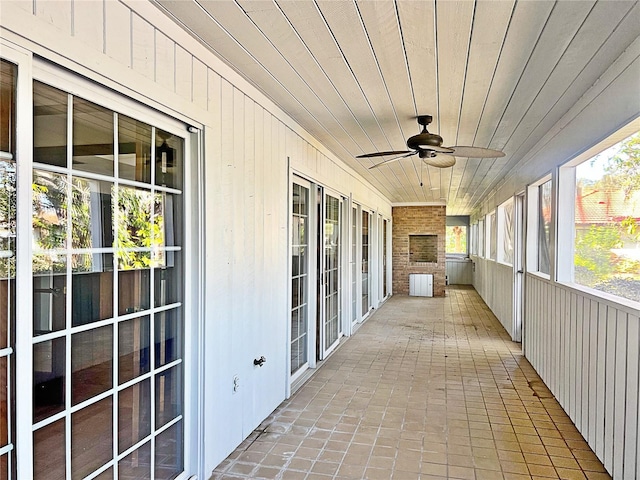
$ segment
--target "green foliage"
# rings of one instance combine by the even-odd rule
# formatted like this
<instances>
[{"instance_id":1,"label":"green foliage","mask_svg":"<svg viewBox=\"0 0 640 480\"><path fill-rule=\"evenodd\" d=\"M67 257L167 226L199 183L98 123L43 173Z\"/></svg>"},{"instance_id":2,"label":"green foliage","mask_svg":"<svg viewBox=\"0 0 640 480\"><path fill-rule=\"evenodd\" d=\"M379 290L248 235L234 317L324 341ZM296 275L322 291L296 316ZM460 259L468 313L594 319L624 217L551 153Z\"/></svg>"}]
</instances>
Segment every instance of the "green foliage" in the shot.
<instances>
[{"instance_id":1,"label":"green foliage","mask_svg":"<svg viewBox=\"0 0 640 480\"><path fill-rule=\"evenodd\" d=\"M447 226L446 229L446 248L445 252L455 254L467 254L467 228L458 226Z\"/></svg>"},{"instance_id":2,"label":"green foliage","mask_svg":"<svg viewBox=\"0 0 640 480\"><path fill-rule=\"evenodd\" d=\"M634 192L640 190L640 131L621 142L618 152L610 158L608 163L605 168L605 172L609 175L612 182L624 191L625 199L629 199Z\"/></svg>"},{"instance_id":3,"label":"green foliage","mask_svg":"<svg viewBox=\"0 0 640 480\"><path fill-rule=\"evenodd\" d=\"M610 250L622 247L622 241L620 229L617 225L607 225L603 226L591 225L587 231L577 231L576 236L574 262L576 269L576 282L586 285L592 286L599 281L603 280L615 272L616 268L617 258Z\"/></svg>"}]
</instances>

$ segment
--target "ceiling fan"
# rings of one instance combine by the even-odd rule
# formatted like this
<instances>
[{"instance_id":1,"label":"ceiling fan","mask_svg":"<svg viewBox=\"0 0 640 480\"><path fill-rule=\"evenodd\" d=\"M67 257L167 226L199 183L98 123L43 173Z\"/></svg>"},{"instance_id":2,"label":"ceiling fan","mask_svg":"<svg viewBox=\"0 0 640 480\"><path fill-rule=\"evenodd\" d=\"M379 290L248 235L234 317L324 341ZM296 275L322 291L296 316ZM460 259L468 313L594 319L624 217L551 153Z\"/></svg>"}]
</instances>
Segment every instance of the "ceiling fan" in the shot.
<instances>
[{"instance_id":1,"label":"ceiling fan","mask_svg":"<svg viewBox=\"0 0 640 480\"><path fill-rule=\"evenodd\" d=\"M379 152L360 155L355 158L369 158L396 155L395 157L388 159L369 167L371 169L379 167L388 163L418 154L422 161L428 165L439 168L445 168L453 166L456 162L455 156L475 158L494 158L503 157L505 154L501 151L479 147L467 146L458 146L442 147L443 140L441 136L428 132L427 125L431 123L433 119L431 115L420 115L417 118L417 123L423 127L420 133L407 139L406 144L412 150Z\"/></svg>"}]
</instances>

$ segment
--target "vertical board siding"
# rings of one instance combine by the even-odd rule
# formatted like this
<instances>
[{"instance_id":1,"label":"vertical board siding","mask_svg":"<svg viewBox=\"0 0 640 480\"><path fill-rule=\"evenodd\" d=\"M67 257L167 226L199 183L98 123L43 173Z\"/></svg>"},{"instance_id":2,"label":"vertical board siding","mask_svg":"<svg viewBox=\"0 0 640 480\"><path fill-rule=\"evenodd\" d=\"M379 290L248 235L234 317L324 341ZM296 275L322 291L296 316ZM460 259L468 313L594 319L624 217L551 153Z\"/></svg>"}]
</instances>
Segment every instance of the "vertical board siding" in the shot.
<instances>
[{"instance_id":1,"label":"vertical board siding","mask_svg":"<svg viewBox=\"0 0 640 480\"><path fill-rule=\"evenodd\" d=\"M449 285L468 285L472 284L472 264L470 261L452 260L446 260L446 273Z\"/></svg>"},{"instance_id":2,"label":"vertical board siding","mask_svg":"<svg viewBox=\"0 0 640 480\"><path fill-rule=\"evenodd\" d=\"M476 271L472 278L474 287L484 301L501 323L509 335L513 338L513 298L514 286L513 267L482 258L475 258Z\"/></svg>"},{"instance_id":3,"label":"vertical board siding","mask_svg":"<svg viewBox=\"0 0 640 480\"><path fill-rule=\"evenodd\" d=\"M524 344L526 357L550 389L613 478L628 480L639 478L640 466L638 461L640 420L639 416L640 350L640 318L624 310L586 294L532 275L527 275L525 290L525 331Z\"/></svg>"}]
</instances>

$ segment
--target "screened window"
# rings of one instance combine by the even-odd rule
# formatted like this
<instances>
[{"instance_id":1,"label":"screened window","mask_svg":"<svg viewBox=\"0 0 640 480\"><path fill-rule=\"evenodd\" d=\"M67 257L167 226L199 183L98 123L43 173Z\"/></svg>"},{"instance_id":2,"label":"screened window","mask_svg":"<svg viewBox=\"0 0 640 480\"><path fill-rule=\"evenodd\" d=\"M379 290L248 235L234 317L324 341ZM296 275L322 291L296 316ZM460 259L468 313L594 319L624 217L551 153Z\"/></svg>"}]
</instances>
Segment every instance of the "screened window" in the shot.
<instances>
[{"instance_id":1,"label":"screened window","mask_svg":"<svg viewBox=\"0 0 640 480\"><path fill-rule=\"evenodd\" d=\"M485 224L484 220L479 220L478 225L478 254L482 259L485 255Z\"/></svg>"},{"instance_id":2,"label":"screened window","mask_svg":"<svg viewBox=\"0 0 640 480\"><path fill-rule=\"evenodd\" d=\"M467 255L468 251L468 226L446 226L446 248L445 253L448 254Z\"/></svg>"},{"instance_id":3,"label":"screened window","mask_svg":"<svg viewBox=\"0 0 640 480\"><path fill-rule=\"evenodd\" d=\"M579 284L632 300L640 301L640 131L576 166L575 171L574 258L574 281Z\"/></svg>"},{"instance_id":4,"label":"screened window","mask_svg":"<svg viewBox=\"0 0 640 480\"><path fill-rule=\"evenodd\" d=\"M473 223L475 224L471 225L470 232L470 251L471 255L477 255L478 253L478 223Z\"/></svg>"},{"instance_id":5,"label":"screened window","mask_svg":"<svg viewBox=\"0 0 640 480\"><path fill-rule=\"evenodd\" d=\"M495 260L497 251L496 240L497 226L495 216L495 211L486 215L486 258L493 260Z\"/></svg>"},{"instance_id":6,"label":"screened window","mask_svg":"<svg viewBox=\"0 0 640 480\"><path fill-rule=\"evenodd\" d=\"M538 223L537 227L538 235L537 241L538 253L538 271L548 275L550 274L550 259L551 227L552 215L551 198L552 184L550 180L538 186L538 204L537 217Z\"/></svg>"},{"instance_id":7,"label":"screened window","mask_svg":"<svg viewBox=\"0 0 640 480\"><path fill-rule=\"evenodd\" d=\"M498 207L498 232L497 245L498 261L505 264L512 265L513 263L513 255L514 219L514 203L512 198Z\"/></svg>"}]
</instances>

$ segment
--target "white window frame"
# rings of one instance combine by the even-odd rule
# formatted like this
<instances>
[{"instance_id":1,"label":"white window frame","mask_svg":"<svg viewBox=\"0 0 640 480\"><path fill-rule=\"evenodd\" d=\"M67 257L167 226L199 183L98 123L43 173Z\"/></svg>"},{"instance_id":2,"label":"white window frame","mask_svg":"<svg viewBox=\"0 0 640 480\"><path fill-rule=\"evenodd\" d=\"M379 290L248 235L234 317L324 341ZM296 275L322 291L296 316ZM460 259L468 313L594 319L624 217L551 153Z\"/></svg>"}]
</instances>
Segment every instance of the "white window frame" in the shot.
<instances>
[{"instance_id":1,"label":"white window frame","mask_svg":"<svg viewBox=\"0 0 640 480\"><path fill-rule=\"evenodd\" d=\"M552 220L550 242L550 274L539 271L539 251L538 247L539 223L539 190L540 186L552 180L552 174L547 174L527 187L527 194L526 198L527 204L527 210L526 214L527 218L526 245L526 271L546 279L551 279L551 273L554 269L553 253L554 249L555 230L554 225L555 211L553 199L554 195L553 181L552 183Z\"/></svg>"},{"instance_id":2,"label":"white window frame","mask_svg":"<svg viewBox=\"0 0 640 480\"><path fill-rule=\"evenodd\" d=\"M552 272L557 282L583 292L591 296L636 309L640 308L640 302L628 299L574 282L575 214L576 179L576 167L582 164L610 147L632 135L640 130L640 117L622 127L608 137L562 165L557 170L557 179L555 191L556 202L554 211L557 219L555 223L556 246L555 263L556 267Z\"/></svg>"},{"instance_id":3,"label":"white window frame","mask_svg":"<svg viewBox=\"0 0 640 480\"><path fill-rule=\"evenodd\" d=\"M509 266L513 266L514 254L514 238L515 230L514 226L515 214L515 205L514 198L511 197L498 206L496 219L497 221L497 236L496 240L497 254L497 262L503 265ZM512 210L512 220L511 245L512 257L511 262L505 260L505 256L504 243L507 226L506 222L505 213L506 208L511 206Z\"/></svg>"}]
</instances>

